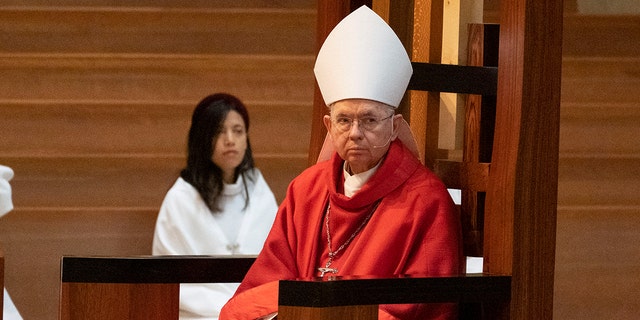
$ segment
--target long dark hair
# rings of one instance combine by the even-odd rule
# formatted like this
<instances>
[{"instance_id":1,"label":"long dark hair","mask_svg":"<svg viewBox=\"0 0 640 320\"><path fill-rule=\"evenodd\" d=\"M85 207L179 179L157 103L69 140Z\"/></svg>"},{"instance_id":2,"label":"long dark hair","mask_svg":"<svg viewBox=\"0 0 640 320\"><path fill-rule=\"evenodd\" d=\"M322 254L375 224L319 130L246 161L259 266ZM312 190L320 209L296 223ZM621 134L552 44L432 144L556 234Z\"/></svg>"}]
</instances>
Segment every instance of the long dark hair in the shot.
<instances>
[{"instance_id":1,"label":"long dark hair","mask_svg":"<svg viewBox=\"0 0 640 320\"><path fill-rule=\"evenodd\" d=\"M255 167L248 135L249 125L249 117L247 109L240 99L232 95L224 93L216 93L206 97L198 103L193 113L188 138L188 147L187 166L181 172L181 177L195 187L210 210L214 213L220 212L219 201L223 188L223 176L222 169L212 162L212 158L215 142L226 117L231 110L238 112L243 119L247 132L247 147L244 158L240 164L235 170L234 179L242 178L245 182L245 208L248 204L249 200L247 185L247 178L252 180L252 176L246 173Z\"/></svg>"}]
</instances>

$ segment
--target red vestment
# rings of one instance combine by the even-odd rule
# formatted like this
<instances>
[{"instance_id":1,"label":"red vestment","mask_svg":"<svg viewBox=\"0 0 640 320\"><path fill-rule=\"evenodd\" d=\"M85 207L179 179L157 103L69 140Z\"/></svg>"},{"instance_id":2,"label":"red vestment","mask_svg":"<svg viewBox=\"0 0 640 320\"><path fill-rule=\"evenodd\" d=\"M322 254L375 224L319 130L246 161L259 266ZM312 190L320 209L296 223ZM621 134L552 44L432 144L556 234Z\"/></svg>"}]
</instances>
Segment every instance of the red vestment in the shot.
<instances>
[{"instance_id":1,"label":"red vestment","mask_svg":"<svg viewBox=\"0 0 640 320\"><path fill-rule=\"evenodd\" d=\"M325 215L330 200L330 227L333 252L350 237L378 202L378 206L368 222L346 247L337 255L330 267L338 269L337 276L355 275L360 276L390 277L404 275L435 276L459 274L463 267L460 220L451 198L442 182L417 159L399 140L392 142L388 153L378 169L358 192L348 199L343 193L343 160L335 153L331 159L308 168L291 182L270 233L261 252L232 299L223 308L220 320L254 319L277 310L277 280L315 277L319 275L317 268L325 265L328 256ZM379 319L448 319L455 316L455 306L448 304L423 304L419 305L381 305Z\"/></svg>"}]
</instances>

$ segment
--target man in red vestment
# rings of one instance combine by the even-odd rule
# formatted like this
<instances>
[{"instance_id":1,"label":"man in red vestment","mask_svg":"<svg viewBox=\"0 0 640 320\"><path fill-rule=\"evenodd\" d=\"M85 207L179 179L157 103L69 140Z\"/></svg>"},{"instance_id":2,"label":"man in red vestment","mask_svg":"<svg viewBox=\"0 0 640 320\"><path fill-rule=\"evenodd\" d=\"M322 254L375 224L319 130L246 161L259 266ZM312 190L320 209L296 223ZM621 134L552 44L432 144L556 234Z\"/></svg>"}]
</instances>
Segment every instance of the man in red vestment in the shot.
<instances>
[{"instance_id":1,"label":"man in red vestment","mask_svg":"<svg viewBox=\"0 0 640 320\"><path fill-rule=\"evenodd\" d=\"M391 277L405 275L436 276L459 274L463 268L460 221L451 198L442 182L419 161L413 140L402 116L394 114L406 89L412 70L407 54L396 35L383 20L367 7L361 7L342 20L327 38L318 55L314 72L324 99L331 112L323 118L331 143L328 160L319 162L302 173L291 182L270 233L261 252L232 299L222 309L220 320L256 319L277 312L278 280L315 277L356 276ZM380 305L379 319L451 319L456 317L455 304L414 304L410 305Z\"/></svg>"}]
</instances>

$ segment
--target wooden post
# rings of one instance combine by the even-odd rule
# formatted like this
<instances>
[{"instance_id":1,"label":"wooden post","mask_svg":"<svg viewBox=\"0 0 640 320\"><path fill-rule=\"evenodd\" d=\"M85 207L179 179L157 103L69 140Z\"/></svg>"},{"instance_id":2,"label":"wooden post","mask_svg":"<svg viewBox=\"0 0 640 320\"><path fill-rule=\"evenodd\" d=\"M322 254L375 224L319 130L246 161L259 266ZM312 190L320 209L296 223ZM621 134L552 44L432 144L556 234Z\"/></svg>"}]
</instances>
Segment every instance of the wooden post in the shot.
<instances>
[{"instance_id":1,"label":"wooden post","mask_svg":"<svg viewBox=\"0 0 640 320\"><path fill-rule=\"evenodd\" d=\"M563 0L514 0L501 2L496 129L485 220L484 268L486 272L512 275L512 296L510 310L510 319L552 319L557 198L560 92L562 49Z\"/></svg>"}]
</instances>

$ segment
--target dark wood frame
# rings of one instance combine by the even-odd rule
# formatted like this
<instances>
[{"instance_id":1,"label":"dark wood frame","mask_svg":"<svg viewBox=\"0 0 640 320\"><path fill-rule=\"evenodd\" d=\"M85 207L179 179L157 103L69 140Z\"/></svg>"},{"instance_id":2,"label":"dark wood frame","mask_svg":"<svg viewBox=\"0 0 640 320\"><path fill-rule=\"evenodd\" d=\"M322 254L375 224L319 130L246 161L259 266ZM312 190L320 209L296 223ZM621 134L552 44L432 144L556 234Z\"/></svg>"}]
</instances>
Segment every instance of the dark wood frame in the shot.
<instances>
[{"instance_id":1,"label":"dark wood frame","mask_svg":"<svg viewBox=\"0 0 640 320\"><path fill-rule=\"evenodd\" d=\"M255 260L255 256L141 256L137 257L63 257L61 261L61 286L59 320L122 319L138 320L147 319L161 320L170 319L177 320L179 311L179 291L180 283L228 283L241 282L246 273Z\"/></svg>"}]
</instances>

